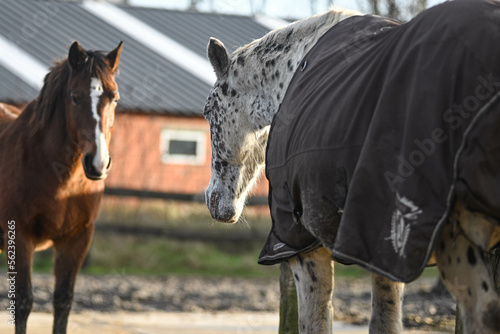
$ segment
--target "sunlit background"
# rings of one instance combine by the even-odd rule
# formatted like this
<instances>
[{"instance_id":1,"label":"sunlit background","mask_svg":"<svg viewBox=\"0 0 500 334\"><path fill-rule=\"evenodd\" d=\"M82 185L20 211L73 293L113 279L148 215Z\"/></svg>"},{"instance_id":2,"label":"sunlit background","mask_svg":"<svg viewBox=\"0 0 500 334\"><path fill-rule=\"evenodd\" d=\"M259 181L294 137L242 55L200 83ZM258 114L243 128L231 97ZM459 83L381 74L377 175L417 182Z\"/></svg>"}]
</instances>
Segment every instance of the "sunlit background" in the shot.
<instances>
[{"instance_id":1,"label":"sunlit background","mask_svg":"<svg viewBox=\"0 0 500 334\"><path fill-rule=\"evenodd\" d=\"M290 19L295 19L317 14L322 12L333 6L354 9L367 13L373 13L373 5L376 1L381 13L388 13L388 7L394 4L401 12L404 18L410 18L410 7L416 5L424 7L429 7L439 3L444 2L444 0L412 1L413 0L399 1L386 1L352 0L287 0L127 0L130 5L185 10L190 9L205 12L216 12L232 14L249 15L264 14L269 16Z\"/></svg>"},{"instance_id":2,"label":"sunlit background","mask_svg":"<svg viewBox=\"0 0 500 334\"><path fill-rule=\"evenodd\" d=\"M174 286L173 296L149 303L148 308L163 311L174 305L183 305L177 311L216 311L243 308L239 295L245 293L243 284L240 290L228 292L220 281L224 279L244 280L267 286L268 290L255 293L254 311L278 312L280 266L259 266L257 259L271 227L267 198L267 181L262 177L249 205L245 210L242 221L234 225L221 224L212 219L204 203L204 191L210 177L210 132L201 112L212 83L213 71L206 57L206 46L210 36L221 38L230 51L260 37L277 26L323 12L333 6L355 9L367 13L374 13L406 21L422 10L444 1L432 0L340 0L336 1L306 0L120 0L98 1L28 1L0 0L0 8L10 2L8 20L0 20L0 42L19 53L7 60L12 53L0 48L0 101L9 102L22 107L38 94L44 75L53 61L64 57L72 40L79 40L85 48L109 50L123 39L124 46L118 79L121 98L118 108L111 148L113 167L106 182L107 190L91 247L80 276L80 281L99 286L90 292L75 294L77 310L105 305L105 311L140 308L139 301L146 305L148 297L158 297L165 282L181 283L193 278L211 279L210 284L220 289L209 300L195 301L191 291L182 291L187 299L179 301L181 288ZM51 306L53 253L50 249L36 254L34 261L35 311L50 312ZM336 264L336 279L341 289L357 279L368 281L369 273L357 267ZM126 285L133 277L155 277L156 290L141 298L138 287L142 282ZM433 284L438 281L435 269L429 269L424 274ZM117 25L117 18L102 11L121 13L127 24ZM234 297L234 304L212 306L227 296ZM417 315L406 323L424 324L424 317ZM0 259L0 273L6 273L4 252ZM31 67L19 65L20 58L30 60ZM369 294L368 290L358 293L365 297L369 310ZM0 305L3 309L7 300L0 293ZM360 317L360 324L366 324L369 319ZM101 6L105 1L117 6ZM139 34L139 30L155 34ZM182 56L172 56L174 50ZM278 19L265 21L262 17ZM95 298L104 300L100 305ZM109 292L101 286L111 287Z\"/></svg>"}]
</instances>

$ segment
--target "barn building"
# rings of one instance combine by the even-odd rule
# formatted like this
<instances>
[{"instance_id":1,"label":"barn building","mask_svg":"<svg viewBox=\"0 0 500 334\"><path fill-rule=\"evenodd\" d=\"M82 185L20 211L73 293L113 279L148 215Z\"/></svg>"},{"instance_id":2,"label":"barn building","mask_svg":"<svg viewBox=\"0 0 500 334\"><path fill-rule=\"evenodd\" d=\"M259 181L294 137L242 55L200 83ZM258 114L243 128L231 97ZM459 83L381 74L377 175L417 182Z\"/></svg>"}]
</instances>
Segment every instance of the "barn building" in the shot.
<instances>
[{"instance_id":1,"label":"barn building","mask_svg":"<svg viewBox=\"0 0 500 334\"><path fill-rule=\"evenodd\" d=\"M42 84L43 78L54 61L65 57L72 42L77 39L84 48L99 50L111 50L123 39L124 45L117 81L119 85L121 98L118 106L111 148L113 167L106 182L108 188L120 188L186 194L202 194L209 181L211 152L209 128L201 113L205 99L216 77L206 57L206 46L211 35L221 39L231 51L260 37L283 23L269 18L164 10L115 5L99 2L71 2L2 0L0 7L0 101L22 106L37 96ZM263 177L255 193L259 195L267 195L267 182Z\"/></svg>"}]
</instances>

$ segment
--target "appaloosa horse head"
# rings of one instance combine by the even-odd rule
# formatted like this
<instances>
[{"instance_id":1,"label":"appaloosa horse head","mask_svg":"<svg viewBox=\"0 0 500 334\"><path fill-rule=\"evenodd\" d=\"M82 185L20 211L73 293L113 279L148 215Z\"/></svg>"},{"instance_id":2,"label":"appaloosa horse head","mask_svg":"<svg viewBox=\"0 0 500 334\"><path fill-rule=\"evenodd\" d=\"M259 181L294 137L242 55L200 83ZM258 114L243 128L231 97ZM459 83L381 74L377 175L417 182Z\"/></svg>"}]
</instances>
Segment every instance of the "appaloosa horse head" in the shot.
<instances>
[{"instance_id":1,"label":"appaloosa horse head","mask_svg":"<svg viewBox=\"0 0 500 334\"><path fill-rule=\"evenodd\" d=\"M251 66L243 55L231 59L222 43L215 39L211 39L209 44L208 53L217 77L217 81L212 90L205 105L204 114L211 126L212 161L211 165L212 173L210 183L206 192L206 200L213 218L224 222L233 223L238 221L244 205L246 195L264 163L265 153L265 145L267 138L269 121L261 118L262 113L269 113L271 96L252 86L238 78L238 70L243 73L245 66ZM253 108L260 109L253 113Z\"/></svg>"},{"instance_id":2,"label":"appaloosa horse head","mask_svg":"<svg viewBox=\"0 0 500 334\"><path fill-rule=\"evenodd\" d=\"M265 162L265 151L270 124L279 107L289 83L302 58L328 28L346 18L360 13L353 11L335 11L307 20L303 20L274 31L260 39L240 48L230 55L222 43L215 38L211 38L208 47L208 57L218 78L207 99L204 109L204 115L210 124L212 152L211 177L206 193L206 202L213 218L223 222L234 223L238 221L244 206L246 198Z\"/></svg>"}]
</instances>

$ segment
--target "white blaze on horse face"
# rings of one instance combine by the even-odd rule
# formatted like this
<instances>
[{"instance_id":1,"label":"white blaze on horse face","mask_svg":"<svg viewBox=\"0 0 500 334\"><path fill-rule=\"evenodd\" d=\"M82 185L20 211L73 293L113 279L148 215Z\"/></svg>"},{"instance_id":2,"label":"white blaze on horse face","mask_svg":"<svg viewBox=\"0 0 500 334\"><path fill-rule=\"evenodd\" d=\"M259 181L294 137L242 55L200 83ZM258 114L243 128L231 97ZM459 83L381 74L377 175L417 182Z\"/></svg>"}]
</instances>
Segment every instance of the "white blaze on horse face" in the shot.
<instances>
[{"instance_id":1,"label":"white blaze on horse face","mask_svg":"<svg viewBox=\"0 0 500 334\"><path fill-rule=\"evenodd\" d=\"M96 170L102 174L104 174L109 162L109 153L106 142L105 137L101 130L100 125L100 116L97 109L99 103L100 97L103 93L103 88L101 80L97 78L91 78L90 88L91 106L93 116L96 122L95 135L96 153L93 159L93 165Z\"/></svg>"}]
</instances>

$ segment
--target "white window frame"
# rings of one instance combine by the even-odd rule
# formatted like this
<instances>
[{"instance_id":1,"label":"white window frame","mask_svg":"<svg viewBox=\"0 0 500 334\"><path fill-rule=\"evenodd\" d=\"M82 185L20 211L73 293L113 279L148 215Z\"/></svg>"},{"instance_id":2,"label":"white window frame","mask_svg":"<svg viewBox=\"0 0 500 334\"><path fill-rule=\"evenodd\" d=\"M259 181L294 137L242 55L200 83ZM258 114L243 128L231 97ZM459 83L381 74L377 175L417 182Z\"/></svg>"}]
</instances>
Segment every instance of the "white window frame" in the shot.
<instances>
[{"instance_id":1,"label":"white window frame","mask_svg":"<svg viewBox=\"0 0 500 334\"><path fill-rule=\"evenodd\" d=\"M206 132L201 130L173 129L166 128L161 131L160 146L161 162L168 164L202 165L205 163L206 151ZM196 156L192 156L180 154L169 154L168 149L170 140L188 141L192 141L196 142Z\"/></svg>"}]
</instances>

